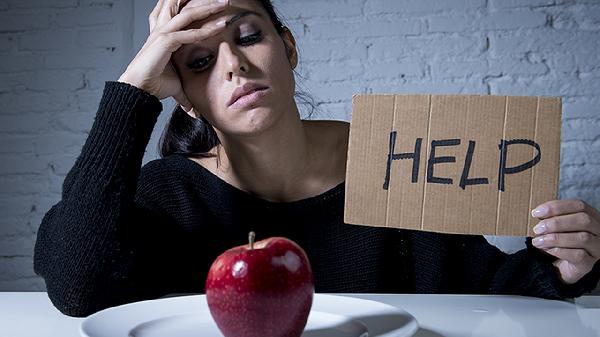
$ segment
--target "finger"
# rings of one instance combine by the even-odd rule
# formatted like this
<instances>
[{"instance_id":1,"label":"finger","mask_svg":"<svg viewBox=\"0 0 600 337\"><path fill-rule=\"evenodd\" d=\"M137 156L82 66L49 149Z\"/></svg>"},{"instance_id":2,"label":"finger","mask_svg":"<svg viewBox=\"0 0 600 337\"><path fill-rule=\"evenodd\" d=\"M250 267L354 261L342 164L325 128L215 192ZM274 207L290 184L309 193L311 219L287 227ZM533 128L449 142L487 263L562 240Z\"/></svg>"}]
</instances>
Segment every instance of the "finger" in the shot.
<instances>
[{"instance_id":1,"label":"finger","mask_svg":"<svg viewBox=\"0 0 600 337\"><path fill-rule=\"evenodd\" d=\"M205 6L197 6L186 8L181 13L177 15L161 28L161 32L173 32L181 30L188 26L192 23L196 21L204 19L208 17L224 10L228 5L227 3L212 3ZM223 21L224 25L224 18L218 21Z\"/></svg>"},{"instance_id":2,"label":"finger","mask_svg":"<svg viewBox=\"0 0 600 337\"><path fill-rule=\"evenodd\" d=\"M546 249L555 248L568 248L585 249L591 256L598 257L600 256L599 248L600 246L600 241L597 236L587 232L577 232L575 233L555 233L547 234L535 237L532 240L532 244L537 247Z\"/></svg>"},{"instance_id":3,"label":"finger","mask_svg":"<svg viewBox=\"0 0 600 337\"><path fill-rule=\"evenodd\" d=\"M157 4L156 5L152 11L149 16L149 24L150 32L152 32L153 31L157 21L158 15L162 7L165 0L158 0Z\"/></svg>"},{"instance_id":4,"label":"finger","mask_svg":"<svg viewBox=\"0 0 600 337\"><path fill-rule=\"evenodd\" d=\"M594 264L595 260L592 256L588 254L588 252L582 249L557 248L553 248L546 250L547 253L560 259L565 260L573 264L578 265L590 265L590 266Z\"/></svg>"},{"instance_id":5,"label":"finger","mask_svg":"<svg viewBox=\"0 0 600 337\"><path fill-rule=\"evenodd\" d=\"M156 23L157 27L161 27L168 23L174 15L172 15L172 8L176 6L177 0L164 0L163 5L158 15Z\"/></svg>"},{"instance_id":6,"label":"finger","mask_svg":"<svg viewBox=\"0 0 600 337\"><path fill-rule=\"evenodd\" d=\"M177 13L179 13L182 9L189 1L190 0L178 0L178 2L177 6L178 10Z\"/></svg>"},{"instance_id":7,"label":"finger","mask_svg":"<svg viewBox=\"0 0 600 337\"><path fill-rule=\"evenodd\" d=\"M556 216L542 220L533 228L534 233L539 235L556 232L588 232L596 235L600 235L600 227L592 217L588 213L582 212L577 213L557 216Z\"/></svg>"},{"instance_id":8,"label":"finger","mask_svg":"<svg viewBox=\"0 0 600 337\"><path fill-rule=\"evenodd\" d=\"M566 214L570 214L580 212L585 212L590 208L584 201L580 200L573 199L571 200L555 200L544 203L535 208L531 213L533 217L543 219L554 216Z\"/></svg>"},{"instance_id":9,"label":"finger","mask_svg":"<svg viewBox=\"0 0 600 337\"><path fill-rule=\"evenodd\" d=\"M166 44L166 49L173 53L183 45L186 44L193 44L222 32L225 26L224 21L209 25L205 25L201 28L197 29L191 29L167 33L159 34L159 38Z\"/></svg>"}]
</instances>

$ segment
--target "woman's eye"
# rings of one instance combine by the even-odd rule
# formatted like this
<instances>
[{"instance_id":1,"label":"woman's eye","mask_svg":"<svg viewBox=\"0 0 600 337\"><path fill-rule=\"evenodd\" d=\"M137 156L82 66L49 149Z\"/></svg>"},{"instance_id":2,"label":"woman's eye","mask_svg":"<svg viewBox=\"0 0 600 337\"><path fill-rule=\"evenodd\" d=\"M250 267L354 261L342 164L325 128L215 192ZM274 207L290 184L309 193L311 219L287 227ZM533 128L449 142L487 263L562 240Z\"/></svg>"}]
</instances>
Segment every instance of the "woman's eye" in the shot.
<instances>
[{"instance_id":1,"label":"woman's eye","mask_svg":"<svg viewBox=\"0 0 600 337\"><path fill-rule=\"evenodd\" d=\"M198 58L195 59L190 63L187 66L189 69L197 71L207 67L207 66L214 57L211 54L210 56Z\"/></svg>"},{"instance_id":2,"label":"woman's eye","mask_svg":"<svg viewBox=\"0 0 600 337\"><path fill-rule=\"evenodd\" d=\"M263 32L259 31L253 34L241 37L240 38L238 42L239 43L243 46L251 45L255 43L256 43L262 39L262 33Z\"/></svg>"},{"instance_id":3,"label":"woman's eye","mask_svg":"<svg viewBox=\"0 0 600 337\"><path fill-rule=\"evenodd\" d=\"M208 67L215 56L211 55L206 57L196 58L191 62L187 64L188 68L193 71L201 71ZM248 46L254 44L258 42L263 39L262 32L263 31L259 31L253 34L238 38L240 39L236 42L242 46Z\"/></svg>"}]
</instances>

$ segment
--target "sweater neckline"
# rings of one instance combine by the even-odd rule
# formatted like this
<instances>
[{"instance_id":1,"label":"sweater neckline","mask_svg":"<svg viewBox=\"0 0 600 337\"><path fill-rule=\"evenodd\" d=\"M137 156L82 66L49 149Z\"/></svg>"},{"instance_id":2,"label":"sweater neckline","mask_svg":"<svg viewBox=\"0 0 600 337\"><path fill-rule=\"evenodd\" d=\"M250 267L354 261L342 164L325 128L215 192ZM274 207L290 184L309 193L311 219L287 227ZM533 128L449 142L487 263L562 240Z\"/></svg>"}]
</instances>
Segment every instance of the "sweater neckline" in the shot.
<instances>
[{"instance_id":1,"label":"sweater neckline","mask_svg":"<svg viewBox=\"0 0 600 337\"><path fill-rule=\"evenodd\" d=\"M178 157L189 165L193 165L194 169L202 173L206 177L221 187L245 198L264 205L268 207L292 207L303 206L311 204L316 204L323 203L344 192L345 188L345 181L344 181L324 192L314 196L298 200L286 202L279 202L267 200L240 189L224 180L203 166L186 157L187 156L177 154L172 157Z\"/></svg>"}]
</instances>

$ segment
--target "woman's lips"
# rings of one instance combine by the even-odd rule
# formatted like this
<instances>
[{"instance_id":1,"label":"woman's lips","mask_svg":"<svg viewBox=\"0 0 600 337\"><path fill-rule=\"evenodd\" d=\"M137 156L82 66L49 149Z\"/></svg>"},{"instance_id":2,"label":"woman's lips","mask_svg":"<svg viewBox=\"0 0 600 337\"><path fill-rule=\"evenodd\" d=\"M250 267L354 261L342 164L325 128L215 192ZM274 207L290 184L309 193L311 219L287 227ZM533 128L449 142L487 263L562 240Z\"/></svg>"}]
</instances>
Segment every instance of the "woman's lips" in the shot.
<instances>
[{"instance_id":1,"label":"woman's lips","mask_svg":"<svg viewBox=\"0 0 600 337\"><path fill-rule=\"evenodd\" d=\"M241 109L246 108L260 101L267 94L268 88L260 88L249 92L249 93L238 98L234 103L230 105L230 108L237 109Z\"/></svg>"}]
</instances>

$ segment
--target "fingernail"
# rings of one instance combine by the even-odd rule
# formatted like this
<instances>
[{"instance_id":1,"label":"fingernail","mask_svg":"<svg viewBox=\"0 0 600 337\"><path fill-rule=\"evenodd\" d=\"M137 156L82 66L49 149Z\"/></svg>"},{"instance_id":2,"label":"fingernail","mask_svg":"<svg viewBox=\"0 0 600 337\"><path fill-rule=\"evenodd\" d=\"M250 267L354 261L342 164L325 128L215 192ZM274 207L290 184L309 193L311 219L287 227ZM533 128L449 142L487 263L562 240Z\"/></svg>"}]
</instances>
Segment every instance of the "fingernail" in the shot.
<instances>
[{"instance_id":1,"label":"fingernail","mask_svg":"<svg viewBox=\"0 0 600 337\"><path fill-rule=\"evenodd\" d=\"M543 237L535 237L534 239L533 237L532 244L537 247L538 247L543 245L544 241Z\"/></svg>"},{"instance_id":2,"label":"fingernail","mask_svg":"<svg viewBox=\"0 0 600 337\"><path fill-rule=\"evenodd\" d=\"M221 19L215 23L216 27L222 27L226 25L227 21L226 19Z\"/></svg>"},{"instance_id":3,"label":"fingernail","mask_svg":"<svg viewBox=\"0 0 600 337\"><path fill-rule=\"evenodd\" d=\"M546 215L548 210L547 207L543 206L538 206L540 207L535 208L531 213L533 217L541 217Z\"/></svg>"},{"instance_id":4,"label":"fingernail","mask_svg":"<svg viewBox=\"0 0 600 337\"><path fill-rule=\"evenodd\" d=\"M228 3L229 0L218 0L219 3Z\"/></svg>"},{"instance_id":5,"label":"fingernail","mask_svg":"<svg viewBox=\"0 0 600 337\"><path fill-rule=\"evenodd\" d=\"M533 232L536 234L541 234L545 233L547 228L545 223L542 221L535 226L534 225Z\"/></svg>"}]
</instances>

